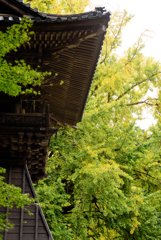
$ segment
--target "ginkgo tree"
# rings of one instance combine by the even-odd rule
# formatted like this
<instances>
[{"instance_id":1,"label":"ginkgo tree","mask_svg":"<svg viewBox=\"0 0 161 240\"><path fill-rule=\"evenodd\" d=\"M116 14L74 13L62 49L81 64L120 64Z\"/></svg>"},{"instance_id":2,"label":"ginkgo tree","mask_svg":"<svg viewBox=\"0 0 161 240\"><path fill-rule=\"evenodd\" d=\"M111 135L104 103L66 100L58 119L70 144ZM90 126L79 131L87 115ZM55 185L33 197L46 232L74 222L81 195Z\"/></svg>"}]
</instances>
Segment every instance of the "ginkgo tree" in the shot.
<instances>
[{"instance_id":1,"label":"ginkgo tree","mask_svg":"<svg viewBox=\"0 0 161 240\"><path fill-rule=\"evenodd\" d=\"M61 128L56 136L51 139L50 151L47 170L51 178L46 180L40 181L36 188L39 200L44 203L43 209L49 225L55 239L120 239L118 240L131 239L144 240L151 239L161 239L160 219L161 201L161 167L160 158L161 154L160 143L160 134L161 130L160 117L160 92L158 98L152 99L147 94L149 89L157 88L160 89L160 64L153 59L143 55L141 51L144 46L144 32L138 39L137 43L130 48L121 56L117 56L117 50L121 44L122 40L122 30L133 17L125 11L122 13L114 12L108 29L102 52L88 100L82 122L78 124L78 130L67 128ZM148 108L158 121L156 126L152 126L147 132L136 126L136 121L142 117L142 113L145 108Z\"/></svg>"},{"instance_id":2,"label":"ginkgo tree","mask_svg":"<svg viewBox=\"0 0 161 240\"><path fill-rule=\"evenodd\" d=\"M85 8L90 5L90 0L76 0L78 1L72 0L27 0L23 1L26 3L30 3L33 9L34 8L38 8L39 11L42 12L56 14L73 14L80 13L84 12Z\"/></svg>"},{"instance_id":3,"label":"ginkgo tree","mask_svg":"<svg viewBox=\"0 0 161 240\"><path fill-rule=\"evenodd\" d=\"M153 59L143 56L141 51L144 46L144 33L139 37L137 43L125 51L121 57L117 55L117 51L122 41L122 30L133 17L125 11L121 13L113 13L105 40L100 59L82 121L78 130L66 128L61 128L56 136L52 138L47 170L51 178L46 180L40 181L36 188L39 199L42 203L46 218L55 239L80 239L135 239L139 240L156 239L161 239L160 219L161 193L161 166L160 161L161 151L160 146L161 124L160 91L157 98L153 99L147 95L149 89L155 88L160 89L160 64ZM39 7L39 11L54 13L65 13L70 14L84 11L89 2L88 0L83 1L43 1L31 0L32 7ZM136 120L141 119L142 113L145 108L149 109L158 121L156 125L145 131L136 126ZM10 43L16 40L16 49L21 43L17 42L19 39L23 41L28 39L25 29L23 33L25 38L16 38L12 35ZM4 45L8 37L3 34L1 48L5 50ZM19 61L20 69L29 67ZM11 95L18 94L22 89L15 90ZM36 78L39 82L38 73L32 72ZM6 63L3 57L2 66ZM16 37L20 31L16 30ZM7 74L5 80L10 79ZM16 87L24 83L19 82ZM2 90L9 94L8 90Z\"/></svg>"}]
</instances>

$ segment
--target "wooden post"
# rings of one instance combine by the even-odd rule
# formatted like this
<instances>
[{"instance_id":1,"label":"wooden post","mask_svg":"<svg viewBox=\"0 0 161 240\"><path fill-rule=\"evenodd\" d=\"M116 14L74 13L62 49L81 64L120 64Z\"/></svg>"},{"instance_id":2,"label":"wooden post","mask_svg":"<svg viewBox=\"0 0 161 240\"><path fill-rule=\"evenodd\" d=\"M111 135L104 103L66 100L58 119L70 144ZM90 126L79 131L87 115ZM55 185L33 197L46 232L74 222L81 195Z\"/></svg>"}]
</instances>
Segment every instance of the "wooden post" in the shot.
<instances>
[{"instance_id":1,"label":"wooden post","mask_svg":"<svg viewBox=\"0 0 161 240\"><path fill-rule=\"evenodd\" d=\"M48 103L46 106L46 130L49 131L50 123L50 106Z\"/></svg>"},{"instance_id":2,"label":"wooden post","mask_svg":"<svg viewBox=\"0 0 161 240\"><path fill-rule=\"evenodd\" d=\"M23 225L24 213L24 209L21 209L21 216L20 231L20 240L23 240ZM23 169L23 175L22 180L23 178L22 185L22 192L24 195L25 191L25 166Z\"/></svg>"}]
</instances>

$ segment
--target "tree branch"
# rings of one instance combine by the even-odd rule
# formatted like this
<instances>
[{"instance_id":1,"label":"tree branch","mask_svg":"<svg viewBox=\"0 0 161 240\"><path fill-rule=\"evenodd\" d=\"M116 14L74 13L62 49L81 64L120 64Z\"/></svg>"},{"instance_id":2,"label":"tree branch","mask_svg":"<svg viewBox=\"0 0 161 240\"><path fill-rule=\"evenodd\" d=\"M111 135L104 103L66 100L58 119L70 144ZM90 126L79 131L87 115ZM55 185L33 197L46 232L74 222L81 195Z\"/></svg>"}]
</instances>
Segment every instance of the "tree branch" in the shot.
<instances>
[{"instance_id":1,"label":"tree branch","mask_svg":"<svg viewBox=\"0 0 161 240\"><path fill-rule=\"evenodd\" d=\"M74 204L73 204L69 206L62 207L63 212L62 213L64 214L68 214L73 212L71 211L74 207ZM70 212L69 213L69 211L70 211Z\"/></svg>"},{"instance_id":2,"label":"tree branch","mask_svg":"<svg viewBox=\"0 0 161 240\"><path fill-rule=\"evenodd\" d=\"M141 49L142 45L140 46L141 40L143 35L145 34L141 33L140 37L139 38L137 43L137 45L135 49L135 52L130 59L128 61L127 63L125 63L124 67L127 66L133 60L139 50ZM140 46L140 47L139 46Z\"/></svg>"},{"instance_id":3,"label":"tree branch","mask_svg":"<svg viewBox=\"0 0 161 240\"><path fill-rule=\"evenodd\" d=\"M63 132L62 135L65 135L69 137L73 138L73 140L75 144L76 145L77 145L76 141L73 136L66 134L68 133Z\"/></svg>"},{"instance_id":4,"label":"tree branch","mask_svg":"<svg viewBox=\"0 0 161 240\"><path fill-rule=\"evenodd\" d=\"M125 104L125 106L130 106L142 104L146 104L152 106L156 105L157 106L159 105L156 103L152 104L154 103L149 103L145 100L146 101L137 102L135 103Z\"/></svg>"},{"instance_id":5,"label":"tree branch","mask_svg":"<svg viewBox=\"0 0 161 240\"><path fill-rule=\"evenodd\" d=\"M132 103L121 105L119 106L130 106L142 104L146 104L152 106L156 105L157 107L158 105L158 103L151 103L146 101L155 101L159 99L157 98L152 98L154 99L148 98L146 100L138 102Z\"/></svg>"},{"instance_id":6,"label":"tree branch","mask_svg":"<svg viewBox=\"0 0 161 240\"><path fill-rule=\"evenodd\" d=\"M110 91L108 94L108 104L110 101Z\"/></svg>"},{"instance_id":7,"label":"tree branch","mask_svg":"<svg viewBox=\"0 0 161 240\"><path fill-rule=\"evenodd\" d=\"M119 35L121 31L124 19L126 15L126 13L125 11L121 21L119 28L116 35L114 35L114 40L111 44L110 53L113 49L115 44L115 41Z\"/></svg>"},{"instance_id":8,"label":"tree branch","mask_svg":"<svg viewBox=\"0 0 161 240\"><path fill-rule=\"evenodd\" d=\"M125 11L121 21L119 28L116 34L116 36L113 32L114 38L114 39L112 43L111 42L110 53L112 51L115 45L116 40L120 33L122 28L124 19L126 15L126 13ZM107 41L106 43L106 53L104 58L100 63L101 65L104 61L104 64L107 56Z\"/></svg>"},{"instance_id":9,"label":"tree branch","mask_svg":"<svg viewBox=\"0 0 161 240\"><path fill-rule=\"evenodd\" d=\"M107 231L108 239L111 240L110 235L107 227Z\"/></svg>"},{"instance_id":10,"label":"tree branch","mask_svg":"<svg viewBox=\"0 0 161 240\"><path fill-rule=\"evenodd\" d=\"M127 135L126 135L120 147L116 149L115 150L115 151L119 151L122 147L124 144L127 137Z\"/></svg>"},{"instance_id":11,"label":"tree branch","mask_svg":"<svg viewBox=\"0 0 161 240\"><path fill-rule=\"evenodd\" d=\"M136 170L133 169L134 172L137 172L141 174L144 174L154 179L156 179L156 178L147 173Z\"/></svg>"},{"instance_id":12,"label":"tree branch","mask_svg":"<svg viewBox=\"0 0 161 240\"><path fill-rule=\"evenodd\" d=\"M152 133L152 135L146 138L145 141L149 140L153 135ZM140 143L136 143L135 146L141 145L140 144Z\"/></svg>"},{"instance_id":13,"label":"tree branch","mask_svg":"<svg viewBox=\"0 0 161 240\"><path fill-rule=\"evenodd\" d=\"M125 95L134 88L139 85L151 79L148 79L151 78L159 74L161 74L161 72L156 72L158 73L153 74L148 78L141 80L140 82L136 83L131 87L128 89L117 98L116 101L117 101L122 97Z\"/></svg>"},{"instance_id":14,"label":"tree branch","mask_svg":"<svg viewBox=\"0 0 161 240\"><path fill-rule=\"evenodd\" d=\"M71 214L73 209L75 206L76 205L72 204L69 206L62 207L62 211L63 209L62 214ZM81 213L93 213L91 212L96 213L96 212L99 213L104 214L98 210L100 209L96 210L98 211L84 211Z\"/></svg>"}]
</instances>

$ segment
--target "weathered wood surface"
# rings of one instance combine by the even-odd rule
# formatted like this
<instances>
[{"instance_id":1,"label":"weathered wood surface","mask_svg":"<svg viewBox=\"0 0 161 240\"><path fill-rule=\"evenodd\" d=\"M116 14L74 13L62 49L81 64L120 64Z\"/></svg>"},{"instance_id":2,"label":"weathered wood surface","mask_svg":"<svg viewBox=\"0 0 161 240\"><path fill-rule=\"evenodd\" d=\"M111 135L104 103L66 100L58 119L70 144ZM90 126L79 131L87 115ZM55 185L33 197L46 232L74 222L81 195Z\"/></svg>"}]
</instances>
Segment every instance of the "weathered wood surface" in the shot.
<instances>
[{"instance_id":1,"label":"weathered wood surface","mask_svg":"<svg viewBox=\"0 0 161 240\"><path fill-rule=\"evenodd\" d=\"M35 205L30 205L32 206L26 206L25 208L29 210L33 213L33 215L29 215L25 209L19 209L15 207L11 209L5 208L0 207L0 214L3 214L9 212L8 218L10 222L15 224L15 227L7 232L0 230L0 236L2 233L3 237L3 240L50 240L54 239L52 237L44 216L42 212L41 208ZM5 177L5 182L9 183L21 188L23 193L29 193L30 197L36 197L36 195L33 187L32 182L27 169L26 167L9 167L11 168L7 168L7 170L5 174L0 174Z\"/></svg>"},{"instance_id":2,"label":"weathered wood surface","mask_svg":"<svg viewBox=\"0 0 161 240\"><path fill-rule=\"evenodd\" d=\"M17 11L17 19L26 11L26 15L31 16L34 23L31 30L34 32L29 43L25 43L19 48L17 52L11 52L5 57L9 62L14 63L15 59L23 59L34 68L36 68L38 64L40 66L39 71L50 71L51 75L47 77L41 86L34 88L41 92L42 99L48 99L51 111L51 119L59 125L65 125L74 126L81 120L90 87L97 64L105 33L110 17L110 13L103 14L103 12L95 11L82 14L65 16L61 15L47 14L46 17L23 4L21 4L14 0L7 0L5 6L8 7L8 16L5 15L5 20L0 21L0 30L4 31L6 27L12 25L15 21L16 11ZM0 8L0 16L4 19L3 14L3 7L2 10ZM5 0L0 0L0 4L4 5ZM15 15L13 15L9 12L15 11ZM15 2L16 10L13 6L13 2ZM11 15L13 20L8 20Z\"/></svg>"}]
</instances>

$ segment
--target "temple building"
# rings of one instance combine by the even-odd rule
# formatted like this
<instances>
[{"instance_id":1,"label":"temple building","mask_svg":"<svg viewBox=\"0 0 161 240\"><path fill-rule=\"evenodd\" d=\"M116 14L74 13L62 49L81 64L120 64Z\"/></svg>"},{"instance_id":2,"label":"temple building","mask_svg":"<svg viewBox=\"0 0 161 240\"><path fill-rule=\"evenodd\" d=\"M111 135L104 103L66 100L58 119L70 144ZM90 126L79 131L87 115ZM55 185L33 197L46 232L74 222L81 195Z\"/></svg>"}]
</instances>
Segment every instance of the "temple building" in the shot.
<instances>
[{"instance_id":1,"label":"temple building","mask_svg":"<svg viewBox=\"0 0 161 240\"><path fill-rule=\"evenodd\" d=\"M0 166L6 168L5 181L9 184L13 184L21 188L23 193L28 193L32 197L36 197L35 191L32 183L37 183L39 179L47 178L46 167L48 156L48 150L51 136L58 131L59 126L68 126L77 128L77 123L81 121L90 88L99 58L100 53L110 17L110 13L105 11L104 8L97 8L93 11L72 15L60 15L40 13L37 9L32 9L29 4L24 4L22 0L0 0L0 31L4 32L7 27L20 22L23 16L29 17L33 22L31 29L34 33L31 38L29 43L25 43L19 48L17 52L10 52L5 57L8 62L12 63L16 60L22 59L34 69L40 66L39 71L47 71L52 73L48 75L42 85L35 88L36 91L40 91L41 95L21 95L17 97L11 97L0 91ZM11 222L15 224L15 227L7 232L0 230L0 235L4 235L3 240L51 240L53 239L40 206L29 206L28 209L34 213L31 217L25 210L15 208L11 209L5 208L0 208L0 214L6 213L10 212L9 218Z\"/></svg>"}]
</instances>

